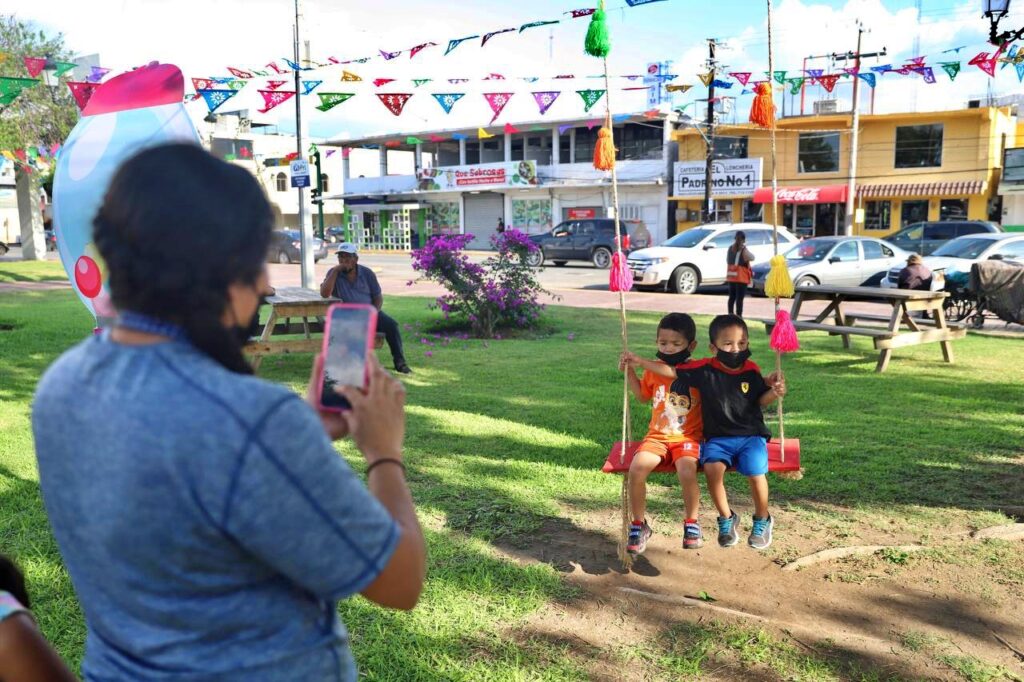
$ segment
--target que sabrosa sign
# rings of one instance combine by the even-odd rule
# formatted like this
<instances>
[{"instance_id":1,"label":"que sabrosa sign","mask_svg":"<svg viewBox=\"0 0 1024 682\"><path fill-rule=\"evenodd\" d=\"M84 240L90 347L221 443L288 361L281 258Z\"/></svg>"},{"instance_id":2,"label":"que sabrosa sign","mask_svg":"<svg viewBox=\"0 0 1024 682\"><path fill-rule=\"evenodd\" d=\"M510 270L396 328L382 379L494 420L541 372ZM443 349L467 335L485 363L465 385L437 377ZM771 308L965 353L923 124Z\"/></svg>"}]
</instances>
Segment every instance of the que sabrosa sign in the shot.
<instances>
[{"instance_id":1,"label":"que sabrosa sign","mask_svg":"<svg viewBox=\"0 0 1024 682\"><path fill-rule=\"evenodd\" d=\"M422 169L417 174L418 181L417 185L418 191L443 191L471 189L484 187L489 188L517 187L521 188L536 187L538 183L536 164L533 160L516 162Z\"/></svg>"}]
</instances>

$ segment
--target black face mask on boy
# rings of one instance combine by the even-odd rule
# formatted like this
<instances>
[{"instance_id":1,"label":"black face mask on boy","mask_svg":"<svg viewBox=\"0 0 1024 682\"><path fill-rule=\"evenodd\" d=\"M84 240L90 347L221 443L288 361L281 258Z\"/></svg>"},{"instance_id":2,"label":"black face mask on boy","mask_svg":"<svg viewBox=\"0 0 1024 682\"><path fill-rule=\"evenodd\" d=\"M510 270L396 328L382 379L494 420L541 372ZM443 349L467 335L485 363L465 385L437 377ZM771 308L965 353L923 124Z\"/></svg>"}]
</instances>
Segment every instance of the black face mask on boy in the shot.
<instances>
[{"instance_id":1,"label":"black face mask on boy","mask_svg":"<svg viewBox=\"0 0 1024 682\"><path fill-rule=\"evenodd\" d=\"M718 350L716 357L719 362L730 369L739 369L743 364L747 360L751 357L751 352L746 350L735 352L729 352L722 350Z\"/></svg>"},{"instance_id":2,"label":"black face mask on boy","mask_svg":"<svg viewBox=\"0 0 1024 682\"><path fill-rule=\"evenodd\" d=\"M671 354L667 354L660 351L656 353L656 357L660 360L671 366L672 366L684 363L689 359L691 354L689 350L684 350L679 352Z\"/></svg>"}]
</instances>

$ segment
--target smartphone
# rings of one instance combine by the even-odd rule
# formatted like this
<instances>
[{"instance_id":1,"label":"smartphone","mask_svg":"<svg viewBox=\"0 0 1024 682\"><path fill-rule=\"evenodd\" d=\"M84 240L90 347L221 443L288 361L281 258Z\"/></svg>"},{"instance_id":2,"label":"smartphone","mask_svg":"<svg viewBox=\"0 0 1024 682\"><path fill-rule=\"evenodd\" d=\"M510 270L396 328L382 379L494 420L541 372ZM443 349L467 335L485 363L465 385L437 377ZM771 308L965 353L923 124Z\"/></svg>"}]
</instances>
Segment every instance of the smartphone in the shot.
<instances>
[{"instance_id":1,"label":"smartphone","mask_svg":"<svg viewBox=\"0 0 1024 682\"><path fill-rule=\"evenodd\" d=\"M378 311L373 305L337 303L328 307L323 346L324 364L322 374L318 383L318 403L323 410L340 412L351 409L351 405L334 387L351 386L366 390L368 383L368 358L373 349Z\"/></svg>"}]
</instances>

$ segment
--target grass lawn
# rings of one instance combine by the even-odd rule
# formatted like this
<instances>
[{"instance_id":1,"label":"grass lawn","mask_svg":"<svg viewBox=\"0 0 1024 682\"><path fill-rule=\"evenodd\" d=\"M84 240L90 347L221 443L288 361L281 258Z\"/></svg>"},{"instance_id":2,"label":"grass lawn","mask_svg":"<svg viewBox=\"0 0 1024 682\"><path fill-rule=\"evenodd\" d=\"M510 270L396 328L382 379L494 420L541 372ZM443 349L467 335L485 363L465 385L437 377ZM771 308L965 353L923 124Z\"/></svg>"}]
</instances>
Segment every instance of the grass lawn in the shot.
<instances>
[{"instance_id":1,"label":"grass lawn","mask_svg":"<svg viewBox=\"0 0 1024 682\"><path fill-rule=\"evenodd\" d=\"M650 484L650 518L663 539L634 575L616 571L619 480L598 470L620 428L621 376L617 372L618 318L615 312L554 307L549 312L552 334L533 340L447 341L422 331L437 320L423 299L390 297L387 311L403 324L409 359L407 456L410 480L430 542L430 575L422 603L412 614L387 612L357 598L341 606L361 669L369 680L790 679L1020 679L1024 672L988 633L959 624L978 619L1024 648L1018 617L1024 593L1024 550L1021 542L970 540L969 531L1010 521L1004 512L1024 503L1024 381L1020 340L971 336L954 344L957 365L944 365L937 344L898 350L886 374L874 374L876 354L864 340L849 351L824 334L801 335L804 349L784 361L791 393L785 404L787 435L801 438L805 476L801 481L771 479L773 506L780 521L775 544L764 556L742 548L701 550L701 560L675 552L681 511L677 485L668 476ZM42 372L59 354L91 332L92 319L70 290L39 292L0 292L0 549L25 567L40 625L65 658L77 666L84 650L84 622L49 529L39 494L29 421L33 391ZM765 621L738 621L722 615L618 600L619 586L694 595L704 584L675 584L678 566L697 566L717 603L788 619L821 632L805 634ZM926 545L922 552L891 550L782 575L778 565L825 547L860 544ZM729 568L753 571L754 586L781 579L777 608L769 609L722 580ZM266 358L260 374L301 390L309 372L309 355ZM1 263L0 282L62 278L58 264ZM632 348L651 354L658 314L630 314ZM868 654L843 628L886 642L896 660ZM772 364L761 328L751 330L754 361ZM741 513L748 507L745 480L731 476L730 493ZM634 404L633 433L643 435L650 411ZM713 509L706 498L701 520L713 546ZM914 600L917 588L939 596L957 613L948 615L933 598ZM814 619L797 611L804 602L817 604ZM702 353L708 318L697 318ZM360 470L350 445L338 448Z\"/></svg>"}]
</instances>

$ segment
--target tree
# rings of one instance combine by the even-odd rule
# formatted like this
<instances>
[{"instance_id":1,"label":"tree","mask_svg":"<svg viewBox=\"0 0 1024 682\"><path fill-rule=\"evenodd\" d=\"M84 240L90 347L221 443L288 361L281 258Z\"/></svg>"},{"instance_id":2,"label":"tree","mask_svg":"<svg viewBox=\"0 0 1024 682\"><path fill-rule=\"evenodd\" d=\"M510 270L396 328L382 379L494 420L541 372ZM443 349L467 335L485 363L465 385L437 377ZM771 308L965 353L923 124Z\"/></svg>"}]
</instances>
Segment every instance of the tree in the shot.
<instances>
[{"instance_id":1,"label":"tree","mask_svg":"<svg viewBox=\"0 0 1024 682\"><path fill-rule=\"evenodd\" d=\"M40 76L40 84L22 91L12 103L0 111L0 149L13 150L63 143L78 119L77 107L67 86L43 72ZM24 57L42 57L51 62L68 62L72 56L65 46L62 34L50 36L12 15L0 15L0 76L27 77ZM20 164L16 164L16 177L23 257L27 259L43 259L46 251L38 199L41 179L39 171L30 172Z\"/></svg>"}]
</instances>

